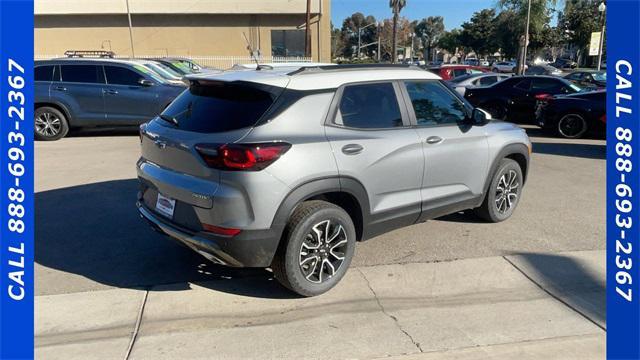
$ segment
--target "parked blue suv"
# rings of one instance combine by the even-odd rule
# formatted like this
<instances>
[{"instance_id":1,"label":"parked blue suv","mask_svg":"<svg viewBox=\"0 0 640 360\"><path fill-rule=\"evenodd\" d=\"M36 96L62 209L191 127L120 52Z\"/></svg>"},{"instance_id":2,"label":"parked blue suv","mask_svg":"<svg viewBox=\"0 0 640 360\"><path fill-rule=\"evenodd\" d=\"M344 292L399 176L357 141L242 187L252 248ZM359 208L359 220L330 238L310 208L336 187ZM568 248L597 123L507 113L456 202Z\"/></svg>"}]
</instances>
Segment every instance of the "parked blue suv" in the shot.
<instances>
[{"instance_id":1,"label":"parked blue suv","mask_svg":"<svg viewBox=\"0 0 640 360\"><path fill-rule=\"evenodd\" d=\"M35 85L35 138L39 140L57 140L65 136L70 128L103 127L138 125L151 119L159 113L185 89L185 85L171 84L150 69L135 61L99 58L62 58L36 62L34 71Z\"/></svg>"}]
</instances>

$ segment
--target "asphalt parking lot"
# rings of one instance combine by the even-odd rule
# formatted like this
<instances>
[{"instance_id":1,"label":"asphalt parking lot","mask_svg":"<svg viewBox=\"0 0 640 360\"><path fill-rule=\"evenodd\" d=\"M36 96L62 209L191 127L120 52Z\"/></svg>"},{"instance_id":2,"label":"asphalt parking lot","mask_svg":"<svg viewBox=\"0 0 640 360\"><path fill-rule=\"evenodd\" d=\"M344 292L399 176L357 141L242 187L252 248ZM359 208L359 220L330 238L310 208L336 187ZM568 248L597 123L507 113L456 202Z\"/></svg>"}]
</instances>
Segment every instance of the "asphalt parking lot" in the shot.
<instances>
[{"instance_id":1,"label":"asphalt parking lot","mask_svg":"<svg viewBox=\"0 0 640 360\"><path fill-rule=\"evenodd\" d=\"M137 134L129 131L101 131L73 135L58 142L36 142L36 196L36 296L36 313L51 311L47 304L57 296L82 307L78 299L103 294L107 299L111 291L145 291L151 289L164 289L165 300L185 289L194 289L190 284L206 282L207 286L197 288L198 300L204 302L213 299L231 304L244 304L246 299L272 298L270 307L281 302L285 313L287 294L263 269L229 269L206 263L201 257L151 231L138 216L134 205L136 194L135 163L139 154ZM586 272L584 264L568 254L576 254L589 263L604 263L605 233L605 140L564 140L544 136L532 127L529 131L534 147L530 173L519 208L510 220L499 224L485 224L470 214L456 214L392 232L358 245L350 274L354 280L319 302L331 302L352 287L358 288L360 274L367 280L377 272L388 272L389 277L415 266L430 266L441 263L461 264L461 273L473 274L476 263L489 274L495 271L497 288L502 288L500 276L511 277L508 269L487 263L483 259L505 259L548 294L554 294L526 271L527 267L539 267L537 274L545 274L544 268L560 266L566 274L579 277L595 300L586 304L569 306L589 322L604 327L604 272ZM578 331L567 333L560 331L553 336L586 335L595 336L598 351L604 349L600 329L582 328ZM368 285L382 309L388 299L372 290L382 286L392 299L394 284L372 281ZM42 346L66 345L71 338L39 336L36 329L36 343ZM356 352L354 356L367 357L412 354L401 347L374 353ZM186 357L189 353L137 353L139 357ZM477 346L481 341L472 342L433 349L456 349ZM37 328L55 326L55 319L36 320ZM430 343L416 341L410 340L423 353ZM154 343L141 341L138 352ZM573 302L555 294L562 304ZM184 318L196 316L185 309ZM496 338L486 344L502 344ZM169 326L173 330L189 323ZM571 344L577 348L589 349L577 343ZM176 341L184 345L184 339L177 336ZM270 321L278 323L279 318L275 315ZM273 356L283 356L271 348ZM172 311L168 307L154 311ZM416 334L399 326L407 334ZM541 333L536 339L546 339Z\"/></svg>"}]
</instances>

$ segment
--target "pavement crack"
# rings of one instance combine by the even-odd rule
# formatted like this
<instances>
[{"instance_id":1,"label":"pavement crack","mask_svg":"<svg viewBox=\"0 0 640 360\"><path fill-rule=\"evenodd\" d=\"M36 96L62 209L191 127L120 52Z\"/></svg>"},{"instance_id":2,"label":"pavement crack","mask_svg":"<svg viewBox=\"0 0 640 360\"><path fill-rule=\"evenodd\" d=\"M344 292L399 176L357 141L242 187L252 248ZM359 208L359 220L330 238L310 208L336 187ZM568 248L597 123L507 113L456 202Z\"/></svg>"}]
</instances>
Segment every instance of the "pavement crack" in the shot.
<instances>
[{"instance_id":1,"label":"pavement crack","mask_svg":"<svg viewBox=\"0 0 640 360\"><path fill-rule=\"evenodd\" d=\"M358 270L366 282L369 289L375 298L376 302L382 313L388 317L393 320L396 326L413 344L420 352L420 353L424 353L424 351L421 347L420 343L415 341L415 340L400 324L398 319L394 316L388 313L384 308L377 294L371 285L370 281L362 271L358 267L357 271Z\"/></svg>"},{"instance_id":2,"label":"pavement crack","mask_svg":"<svg viewBox=\"0 0 640 360\"><path fill-rule=\"evenodd\" d=\"M149 290L145 290L142 302L140 306L136 320L135 326L132 334L130 342L124 357L124 360L128 360L132 351L134 345L137 338L142 320L142 318L147 300L149 292Z\"/></svg>"},{"instance_id":3,"label":"pavement crack","mask_svg":"<svg viewBox=\"0 0 640 360\"><path fill-rule=\"evenodd\" d=\"M512 266L526 278L530 281L540 289L556 300L575 312L602 330L606 332L606 328L601 325L597 322L593 320L587 315L569 303L558 296L554 294L549 290L548 290L530 276L513 262L505 256L501 257Z\"/></svg>"}]
</instances>

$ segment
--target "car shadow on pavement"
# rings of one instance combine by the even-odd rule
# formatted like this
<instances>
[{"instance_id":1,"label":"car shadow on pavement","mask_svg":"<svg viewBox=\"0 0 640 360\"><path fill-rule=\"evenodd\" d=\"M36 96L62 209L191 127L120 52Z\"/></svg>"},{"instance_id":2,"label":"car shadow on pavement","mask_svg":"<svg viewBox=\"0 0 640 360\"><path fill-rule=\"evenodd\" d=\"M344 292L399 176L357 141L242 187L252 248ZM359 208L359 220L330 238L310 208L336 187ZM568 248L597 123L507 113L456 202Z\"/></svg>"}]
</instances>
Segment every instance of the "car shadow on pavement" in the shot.
<instances>
[{"instance_id":1,"label":"car shadow on pavement","mask_svg":"<svg viewBox=\"0 0 640 360\"><path fill-rule=\"evenodd\" d=\"M605 328L606 320L606 282L604 268L601 274L594 272L593 264L589 264L583 259L558 254L540 253L517 253L507 256L508 261L535 283L557 299L600 326Z\"/></svg>"},{"instance_id":2,"label":"car shadow on pavement","mask_svg":"<svg viewBox=\"0 0 640 360\"><path fill-rule=\"evenodd\" d=\"M84 277L104 285L125 288L148 288L162 284L183 283L184 290L189 288L188 282L208 281L206 286L216 290L251 296L272 298L295 297L272 279L272 274L264 269L235 269L213 264L194 252L167 237L152 231L145 221L139 217L135 204L138 182L134 179L109 181L40 192L35 194L36 219L35 234L35 262L45 267ZM60 288L62 284L54 284L61 276L54 277L45 271L41 271L36 278L36 287L40 293L50 293L49 289ZM249 287L237 286L235 279L256 279L250 283L261 285Z\"/></svg>"},{"instance_id":3,"label":"car shadow on pavement","mask_svg":"<svg viewBox=\"0 0 640 360\"><path fill-rule=\"evenodd\" d=\"M550 143L552 142L539 142L533 141L533 152L539 154L559 155L563 156L576 157L591 159L606 159L606 145L564 142Z\"/></svg>"}]
</instances>

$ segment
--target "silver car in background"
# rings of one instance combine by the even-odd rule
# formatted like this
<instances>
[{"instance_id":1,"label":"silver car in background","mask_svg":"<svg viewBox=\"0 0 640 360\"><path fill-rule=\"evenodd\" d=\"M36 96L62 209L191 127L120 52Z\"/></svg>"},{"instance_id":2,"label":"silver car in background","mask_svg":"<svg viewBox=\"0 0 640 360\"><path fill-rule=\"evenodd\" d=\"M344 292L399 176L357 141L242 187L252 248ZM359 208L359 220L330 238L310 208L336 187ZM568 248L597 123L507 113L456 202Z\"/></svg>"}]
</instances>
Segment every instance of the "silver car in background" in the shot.
<instances>
[{"instance_id":1,"label":"silver car in background","mask_svg":"<svg viewBox=\"0 0 640 360\"><path fill-rule=\"evenodd\" d=\"M467 88L472 88L478 86L487 86L492 85L498 82L508 78L512 76L512 74L488 73L484 73L480 74L470 74L461 76L448 81L451 86L463 97Z\"/></svg>"}]
</instances>

